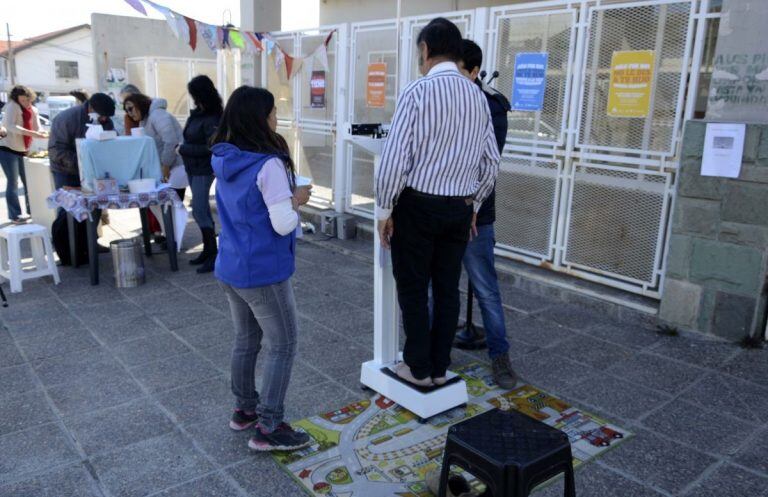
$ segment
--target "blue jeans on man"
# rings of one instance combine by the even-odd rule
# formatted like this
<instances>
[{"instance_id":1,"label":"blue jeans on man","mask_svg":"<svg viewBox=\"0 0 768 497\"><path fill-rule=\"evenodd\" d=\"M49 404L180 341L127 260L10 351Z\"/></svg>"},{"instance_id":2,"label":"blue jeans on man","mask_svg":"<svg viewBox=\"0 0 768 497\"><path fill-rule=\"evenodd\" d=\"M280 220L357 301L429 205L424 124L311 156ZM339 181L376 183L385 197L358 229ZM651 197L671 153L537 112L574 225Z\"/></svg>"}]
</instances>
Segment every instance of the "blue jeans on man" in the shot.
<instances>
[{"instance_id":1,"label":"blue jeans on man","mask_svg":"<svg viewBox=\"0 0 768 497\"><path fill-rule=\"evenodd\" d=\"M468 243L463 260L463 264L468 276L481 311L483 325L485 329L488 352L491 359L507 354L510 347L506 334L505 320L494 262L495 233L493 224L476 226L478 234Z\"/></svg>"}]
</instances>

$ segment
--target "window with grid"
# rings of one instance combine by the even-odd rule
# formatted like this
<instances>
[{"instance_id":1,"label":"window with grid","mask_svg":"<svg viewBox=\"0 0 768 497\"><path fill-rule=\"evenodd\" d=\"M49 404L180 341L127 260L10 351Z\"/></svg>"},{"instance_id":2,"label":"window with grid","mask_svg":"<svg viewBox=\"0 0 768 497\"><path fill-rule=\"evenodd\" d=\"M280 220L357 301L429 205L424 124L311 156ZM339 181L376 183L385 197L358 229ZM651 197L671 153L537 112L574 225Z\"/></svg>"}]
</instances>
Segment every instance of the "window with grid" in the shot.
<instances>
[{"instance_id":1,"label":"window with grid","mask_svg":"<svg viewBox=\"0 0 768 497\"><path fill-rule=\"evenodd\" d=\"M56 78L63 79L75 79L79 78L78 65L78 61L63 61L55 60L55 68Z\"/></svg>"}]
</instances>

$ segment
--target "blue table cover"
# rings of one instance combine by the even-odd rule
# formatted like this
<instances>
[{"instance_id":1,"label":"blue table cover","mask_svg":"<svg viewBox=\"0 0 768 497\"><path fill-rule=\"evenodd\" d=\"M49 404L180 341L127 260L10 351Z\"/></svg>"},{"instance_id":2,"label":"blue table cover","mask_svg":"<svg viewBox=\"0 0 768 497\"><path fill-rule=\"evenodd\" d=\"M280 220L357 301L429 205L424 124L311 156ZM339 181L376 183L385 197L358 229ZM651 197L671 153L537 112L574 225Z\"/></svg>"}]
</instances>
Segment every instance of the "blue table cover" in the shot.
<instances>
[{"instance_id":1,"label":"blue table cover","mask_svg":"<svg viewBox=\"0 0 768 497\"><path fill-rule=\"evenodd\" d=\"M82 187L94 191L93 179L103 179L108 172L110 177L115 178L120 186L127 186L128 181L142 177L160 180L162 175L159 157L154 140L149 137L120 136L114 139L104 141L85 139L79 142L79 152Z\"/></svg>"}]
</instances>

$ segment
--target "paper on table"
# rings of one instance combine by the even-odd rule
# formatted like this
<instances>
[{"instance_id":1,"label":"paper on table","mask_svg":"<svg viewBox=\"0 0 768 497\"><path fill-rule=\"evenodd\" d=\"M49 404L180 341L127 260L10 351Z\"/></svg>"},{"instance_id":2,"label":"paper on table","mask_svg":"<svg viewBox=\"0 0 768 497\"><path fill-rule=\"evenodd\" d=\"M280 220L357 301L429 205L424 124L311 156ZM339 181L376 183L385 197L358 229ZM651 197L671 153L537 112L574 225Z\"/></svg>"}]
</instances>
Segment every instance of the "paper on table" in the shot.
<instances>
[{"instance_id":1,"label":"paper on table","mask_svg":"<svg viewBox=\"0 0 768 497\"><path fill-rule=\"evenodd\" d=\"M730 178L738 178L740 173L744 143L746 125L742 123L707 123L701 171L701 176L714 176Z\"/></svg>"}]
</instances>

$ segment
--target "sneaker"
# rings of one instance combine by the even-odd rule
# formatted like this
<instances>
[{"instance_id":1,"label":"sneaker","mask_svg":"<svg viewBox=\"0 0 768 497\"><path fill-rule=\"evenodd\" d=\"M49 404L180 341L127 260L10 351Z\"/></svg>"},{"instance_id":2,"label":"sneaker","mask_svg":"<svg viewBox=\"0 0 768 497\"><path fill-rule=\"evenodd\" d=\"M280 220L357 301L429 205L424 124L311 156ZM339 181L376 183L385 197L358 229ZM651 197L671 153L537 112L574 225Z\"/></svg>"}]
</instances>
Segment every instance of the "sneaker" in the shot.
<instances>
[{"instance_id":1,"label":"sneaker","mask_svg":"<svg viewBox=\"0 0 768 497\"><path fill-rule=\"evenodd\" d=\"M249 440L248 447L256 451L285 451L296 450L307 447L311 444L311 440L308 434L296 431L286 423L281 423L272 433L263 433L260 425L256 431L256 435Z\"/></svg>"},{"instance_id":2,"label":"sneaker","mask_svg":"<svg viewBox=\"0 0 768 497\"><path fill-rule=\"evenodd\" d=\"M242 410L238 409L233 412L232 418L229 425L232 430L239 431L247 430L253 426L258 422L258 414L254 412L255 413L247 413Z\"/></svg>"},{"instance_id":3,"label":"sneaker","mask_svg":"<svg viewBox=\"0 0 768 497\"><path fill-rule=\"evenodd\" d=\"M495 383L504 390L512 390L517 385L518 377L516 373L512 368L507 354L504 354L492 359L492 372Z\"/></svg>"},{"instance_id":4,"label":"sneaker","mask_svg":"<svg viewBox=\"0 0 768 497\"><path fill-rule=\"evenodd\" d=\"M395 367L395 372L397 376L406 381L417 386L426 387L430 387L434 385L432 380L429 376L423 379L416 379L413 375L411 371L409 366L404 362L399 362Z\"/></svg>"}]
</instances>

